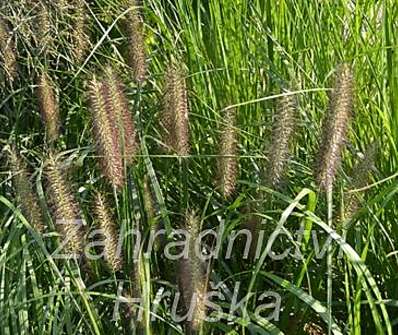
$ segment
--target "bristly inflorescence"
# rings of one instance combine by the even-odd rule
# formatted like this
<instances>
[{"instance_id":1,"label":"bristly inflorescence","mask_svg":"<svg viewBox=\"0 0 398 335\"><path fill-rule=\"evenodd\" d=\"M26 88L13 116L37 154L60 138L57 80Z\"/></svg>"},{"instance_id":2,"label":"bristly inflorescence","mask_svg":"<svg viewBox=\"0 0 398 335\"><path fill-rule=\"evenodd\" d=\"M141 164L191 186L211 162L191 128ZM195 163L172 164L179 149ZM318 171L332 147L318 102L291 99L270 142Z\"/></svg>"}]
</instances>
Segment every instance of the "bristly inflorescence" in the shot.
<instances>
[{"instance_id":1,"label":"bristly inflorescence","mask_svg":"<svg viewBox=\"0 0 398 335\"><path fill-rule=\"evenodd\" d=\"M0 17L0 64L2 68L6 78L10 84L13 82L17 76L17 55L16 50L15 43L13 39L13 35L9 28L7 23L4 19Z\"/></svg>"},{"instance_id":2,"label":"bristly inflorescence","mask_svg":"<svg viewBox=\"0 0 398 335\"><path fill-rule=\"evenodd\" d=\"M146 78L147 66L146 62L145 39L143 29L144 25L142 16L136 0L128 0L127 3L130 10L126 16L126 26L128 41L128 63L132 70L134 79L138 83L143 83Z\"/></svg>"},{"instance_id":3,"label":"bristly inflorescence","mask_svg":"<svg viewBox=\"0 0 398 335\"><path fill-rule=\"evenodd\" d=\"M116 189L120 189L123 186L125 179L122 156L119 138L119 133L116 120L114 115L110 115L110 110L114 110L106 103L109 95L109 88L104 82L100 81L94 76L90 82L90 100L92 116L94 137L95 141L96 141L102 173Z\"/></svg>"},{"instance_id":4,"label":"bristly inflorescence","mask_svg":"<svg viewBox=\"0 0 398 335\"><path fill-rule=\"evenodd\" d=\"M357 162L352 169L351 176L350 189L353 190L361 188L366 186L371 172L374 168L374 166L377 154L377 147L376 143L371 143L367 148L365 152L358 162ZM343 219L341 223L345 225L349 223L358 211L361 205L360 197L358 193L354 193L346 192L344 198L344 206Z\"/></svg>"},{"instance_id":5,"label":"bristly inflorescence","mask_svg":"<svg viewBox=\"0 0 398 335\"><path fill-rule=\"evenodd\" d=\"M195 333L200 330L206 317L206 298L208 282L208 277L205 270L205 265L202 258L200 256L201 248L197 244L200 240L198 237L200 233L200 221L195 212L191 212L187 214L185 228L187 232L188 236L187 242L189 243L188 248L188 254L180 260L179 277L179 286L183 299L184 307L189 316L187 322L187 333Z\"/></svg>"},{"instance_id":6,"label":"bristly inflorescence","mask_svg":"<svg viewBox=\"0 0 398 335\"><path fill-rule=\"evenodd\" d=\"M101 230L104 237L104 253L105 259L108 265L114 272L118 271L122 268L123 262L121 253L121 249L119 249L119 241L118 230L114 220L110 212L109 206L104 196L98 191L95 196L95 203L94 208L95 220L97 224Z\"/></svg>"},{"instance_id":7,"label":"bristly inflorescence","mask_svg":"<svg viewBox=\"0 0 398 335\"><path fill-rule=\"evenodd\" d=\"M231 196L235 190L238 173L238 160L237 156L238 148L238 137L236 125L236 110L233 108L227 108L223 118L223 126L220 143L219 152L219 156L217 161L218 169L218 186L225 199Z\"/></svg>"},{"instance_id":8,"label":"bristly inflorescence","mask_svg":"<svg viewBox=\"0 0 398 335\"><path fill-rule=\"evenodd\" d=\"M111 68L107 67L104 72L106 74L99 80L94 76L90 83L90 96L93 124L94 135L100 156L101 165L103 174L108 178L112 185L119 189L123 186L125 178L124 164L129 165L133 162L138 149L138 145L135 126L128 108L128 101L125 95L123 85Z\"/></svg>"},{"instance_id":9,"label":"bristly inflorescence","mask_svg":"<svg viewBox=\"0 0 398 335\"><path fill-rule=\"evenodd\" d=\"M10 161L10 165L13 178L13 184L15 188L17 202L20 206L23 214L31 225L35 229L39 232L44 232L44 222L42 212L36 194L34 193L32 185L30 181L30 174L26 163L22 157L18 154L14 148L12 148L9 155Z\"/></svg>"},{"instance_id":10,"label":"bristly inflorescence","mask_svg":"<svg viewBox=\"0 0 398 335\"><path fill-rule=\"evenodd\" d=\"M37 89L37 93L41 115L46 129L47 139L49 143L55 142L59 137L59 130L60 126L59 111L58 104L54 88L51 80L47 72L43 72L38 76Z\"/></svg>"},{"instance_id":11,"label":"bristly inflorescence","mask_svg":"<svg viewBox=\"0 0 398 335\"><path fill-rule=\"evenodd\" d=\"M53 211L53 218L55 225L61 236L61 243L63 246L65 241L67 251L75 255L80 255L83 253L84 239L84 231L81 218L81 214L79 206L73 194L71 185L67 179L58 159L53 153L50 153L48 158L45 163L45 169L49 194L49 198Z\"/></svg>"},{"instance_id":12,"label":"bristly inflorescence","mask_svg":"<svg viewBox=\"0 0 398 335\"><path fill-rule=\"evenodd\" d=\"M333 185L338 167L339 167L348 129L349 122L352 116L353 102L353 73L350 65L346 64L342 64L338 68L335 85L331 98L329 109L326 117L323 122L322 137L317 159L316 174L316 179L320 188L326 191L330 191Z\"/></svg>"},{"instance_id":13,"label":"bristly inflorescence","mask_svg":"<svg viewBox=\"0 0 398 335\"><path fill-rule=\"evenodd\" d=\"M74 59L77 64L81 63L88 50L90 45L88 32L87 29L88 24L87 20L86 5L85 0L73 0L71 10L72 8L72 30L71 34L72 42L72 51Z\"/></svg>"},{"instance_id":14,"label":"bristly inflorescence","mask_svg":"<svg viewBox=\"0 0 398 335\"><path fill-rule=\"evenodd\" d=\"M124 87L122 83L111 67L107 67L105 71L106 76L104 81L109 87L109 94L107 98L107 101L109 108L113 108L112 115L116 118L119 131L121 148L123 156L127 165L132 163L136 155L138 148L138 142L134 123L129 110L128 101L124 92Z\"/></svg>"},{"instance_id":15,"label":"bristly inflorescence","mask_svg":"<svg viewBox=\"0 0 398 335\"><path fill-rule=\"evenodd\" d=\"M168 67L165 77L165 84L163 98L163 113L161 122L164 130L164 143L168 150L180 156L185 156L189 154L190 147L189 144L189 129L188 106L186 82L184 72L181 67L174 64Z\"/></svg>"},{"instance_id":16,"label":"bristly inflorescence","mask_svg":"<svg viewBox=\"0 0 398 335\"><path fill-rule=\"evenodd\" d=\"M37 47L41 50L47 51L51 51L53 45L54 39L53 25L51 21L50 9L47 3L40 1L36 1L35 6L36 18L34 22L34 29L33 38Z\"/></svg>"},{"instance_id":17,"label":"bristly inflorescence","mask_svg":"<svg viewBox=\"0 0 398 335\"><path fill-rule=\"evenodd\" d=\"M277 108L277 112L274 118L271 139L271 145L269 153L269 161L266 173L267 186L274 188L278 188L280 185L284 175L289 157L291 142L294 136L296 120L296 112L297 100L295 96L289 94L289 91L284 91L286 94L279 99Z\"/></svg>"}]
</instances>

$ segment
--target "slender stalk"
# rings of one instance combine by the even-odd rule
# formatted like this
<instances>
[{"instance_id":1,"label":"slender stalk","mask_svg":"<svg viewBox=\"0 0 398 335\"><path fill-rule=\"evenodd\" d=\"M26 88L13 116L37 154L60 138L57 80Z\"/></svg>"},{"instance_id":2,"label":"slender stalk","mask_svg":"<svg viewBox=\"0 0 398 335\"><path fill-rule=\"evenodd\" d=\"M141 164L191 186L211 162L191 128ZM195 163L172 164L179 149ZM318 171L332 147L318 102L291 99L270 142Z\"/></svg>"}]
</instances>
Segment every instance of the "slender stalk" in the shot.
<instances>
[{"instance_id":1,"label":"slender stalk","mask_svg":"<svg viewBox=\"0 0 398 335\"><path fill-rule=\"evenodd\" d=\"M328 335L331 335L332 313L332 299L333 277L332 279L333 273L333 268L332 270L333 262L333 252L332 243L329 243L327 251L327 301L328 323ZM332 184L328 189L326 194L327 202L327 222L330 228L332 227L333 215L333 189Z\"/></svg>"}]
</instances>

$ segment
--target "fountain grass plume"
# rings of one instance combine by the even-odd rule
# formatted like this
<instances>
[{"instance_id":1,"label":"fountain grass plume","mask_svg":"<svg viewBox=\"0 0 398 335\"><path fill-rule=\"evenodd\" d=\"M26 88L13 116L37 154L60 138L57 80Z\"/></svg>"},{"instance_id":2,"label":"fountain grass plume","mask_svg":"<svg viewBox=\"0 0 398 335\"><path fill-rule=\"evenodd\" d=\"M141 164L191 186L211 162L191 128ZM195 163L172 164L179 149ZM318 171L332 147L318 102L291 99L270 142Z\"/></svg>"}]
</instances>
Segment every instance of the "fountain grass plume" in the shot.
<instances>
[{"instance_id":1,"label":"fountain grass plume","mask_svg":"<svg viewBox=\"0 0 398 335\"><path fill-rule=\"evenodd\" d=\"M97 145L97 151L99 155L99 159L102 173L115 188L119 189L124 185L125 179L121 148L120 147L119 133L117 125L117 121L115 115L111 115L112 107L107 102L109 94L109 87L104 83L99 81L94 75L90 82L89 88L90 94L90 99L93 127L93 136Z\"/></svg>"},{"instance_id":2,"label":"fountain grass plume","mask_svg":"<svg viewBox=\"0 0 398 335\"><path fill-rule=\"evenodd\" d=\"M17 76L17 53L14 40L12 31L9 28L8 24L4 19L0 17L0 64L5 76L5 78L9 83L13 83Z\"/></svg>"},{"instance_id":3,"label":"fountain grass plume","mask_svg":"<svg viewBox=\"0 0 398 335\"><path fill-rule=\"evenodd\" d=\"M55 142L59 137L60 133L59 132L60 124L59 113L59 109L55 92L53 84L47 72L43 71L38 77L37 82L38 87L37 89L37 93L41 115L45 126L46 131L47 139L50 144Z\"/></svg>"},{"instance_id":4,"label":"fountain grass plume","mask_svg":"<svg viewBox=\"0 0 398 335\"><path fill-rule=\"evenodd\" d=\"M317 159L316 170L316 180L320 188L327 191L331 189L335 179L337 170L340 164L342 152L345 145L349 122L352 116L353 102L353 73L350 65L343 64L338 67L337 72L335 86L332 93L328 112L323 122L322 137Z\"/></svg>"},{"instance_id":5,"label":"fountain grass plume","mask_svg":"<svg viewBox=\"0 0 398 335\"><path fill-rule=\"evenodd\" d=\"M45 173L47 180L47 188L52 209L53 219L56 227L60 234L62 240L61 245L65 241L67 251L75 255L80 255L83 253L84 241L84 230L82 224L80 208L78 203L75 198L70 181L67 178L61 166L61 162L57 158L54 153L50 153L45 163Z\"/></svg>"},{"instance_id":6,"label":"fountain grass plume","mask_svg":"<svg viewBox=\"0 0 398 335\"><path fill-rule=\"evenodd\" d=\"M296 112L297 100L294 95L284 95L279 99L276 114L274 118L271 139L271 145L269 153L269 161L266 173L267 186L277 189L279 187L284 176L290 153L290 145L294 136L296 120ZM285 91L283 92L287 93L290 91Z\"/></svg>"},{"instance_id":7,"label":"fountain grass plume","mask_svg":"<svg viewBox=\"0 0 398 335\"><path fill-rule=\"evenodd\" d=\"M20 205L23 214L34 229L41 233L44 231L44 222L42 213L37 196L33 190L33 187L30 181L30 174L28 170L28 167L25 161L13 147L9 153L9 159L13 182L15 190L17 203Z\"/></svg>"},{"instance_id":8,"label":"fountain grass plume","mask_svg":"<svg viewBox=\"0 0 398 335\"><path fill-rule=\"evenodd\" d=\"M161 121L163 127L164 137L163 141L168 150L180 156L185 156L189 154L190 147L189 144L189 129L188 106L186 82L184 72L181 67L175 64L171 64L167 69L165 76L165 84L163 98L163 113Z\"/></svg>"},{"instance_id":9,"label":"fountain grass plume","mask_svg":"<svg viewBox=\"0 0 398 335\"><path fill-rule=\"evenodd\" d=\"M104 195L100 192L96 192L95 196L95 200L94 211L95 220L97 224L101 230L104 237L104 253L105 259L110 269L111 269L115 272L119 271L122 267L123 263L123 260L118 247L119 239L117 226L116 225L114 219L111 214L109 205Z\"/></svg>"},{"instance_id":10,"label":"fountain grass plume","mask_svg":"<svg viewBox=\"0 0 398 335\"><path fill-rule=\"evenodd\" d=\"M128 63L132 71L134 79L137 83L141 84L145 81L147 74L146 54L145 47L145 38L143 30L144 26L143 22L143 18L141 14L140 9L136 0L127 0L127 6L131 9L126 16L125 24L128 41Z\"/></svg>"},{"instance_id":11,"label":"fountain grass plume","mask_svg":"<svg viewBox=\"0 0 398 335\"><path fill-rule=\"evenodd\" d=\"M203 325L203 322L206 317L206 297L208 281L208 277L204 270L204 264L198 252L202 252L200 248L197 244L199 240L198 237L200 233L200 221L196 213L192 211L187 214L185 228L188 234L188 255L180 260L178 276L180 292L182 292L183 302L184 308L190 317L188 319L186 325L187 333L192 334L199 333Z\"/></svg>"},{"instance_id":12,"label":"fountain grass plume","mask_svg":"<svg viewBox=\"0 0 398 335\"><path fill-rule=\"evenodd\" d=\"M231 196L235 191L238 174L238 168L239 168L237 155L238 151L238 137L236 125L236 110L232 108L230 109L226 109L223 118L224 122L221 137L219 151L219 156L217 161L218 169L217 183L220 190L224 197L227 198Z\"/></svg>"}]
</instances>

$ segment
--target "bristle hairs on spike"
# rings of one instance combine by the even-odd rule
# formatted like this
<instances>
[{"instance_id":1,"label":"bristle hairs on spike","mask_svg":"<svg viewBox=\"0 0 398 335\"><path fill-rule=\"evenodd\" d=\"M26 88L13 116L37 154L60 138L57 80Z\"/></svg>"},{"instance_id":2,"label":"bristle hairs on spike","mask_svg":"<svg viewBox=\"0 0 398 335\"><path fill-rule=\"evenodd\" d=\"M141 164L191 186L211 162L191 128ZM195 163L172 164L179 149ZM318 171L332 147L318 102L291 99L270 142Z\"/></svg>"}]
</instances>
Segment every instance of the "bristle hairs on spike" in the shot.
<instances>
[{"instance_id":1,"label":"bristle hairs on spike","mask_svg":"<svg viewBox=\"0 0 398 335\"><path fill-rule=\"evenodd\" d=\"M126 16L126 21L125 19L128 41L128 63L132 70L133 75L134 79L137 83L141 84L145 81L147 74L146 54L145 47L145 39L143 29L144 25L143 22L143 18L140 10L138 1L134 0L127 0L126 3L127 6L130 10Z\"/></svg>"},{"instance_id":2,"label":"bristle hairs on spike","mask_svg":"<svg viewBox=\"0 0 398 335\"><path fill-rule=\"evenodd\" d=\"M351 174L351 181L349 186L351 190L361 188L366 186L371 172L374 168L375 161L377 156L378 146L375 142L369 145L361 158L356 163L352 169ZM345 225L347 225L359 210L361 205L359 195L356 193L345 193L344 198L344 206L343 219L340 223L344 224L344 228L349 227Z\"/></svg>"},{"instance_id":3,"label":"bristle hairs on spike","mask_svg":"<svg viewBox=\"0 0 398 335\"><path fill-rule=\"evenodd\" d=\"M349 122L352 116L353 102L353 74L351 66L347 64L341 64L337 70L335 86L332 94L328 112L323 121L322 132L322 137L317 159L316 170L316 179L319 187L324 190L328 191L331 189L335 179L337 170L340 164L342 151L344 147L348 129Z\"/></svg>"},{"instance_id":4,"label":"bristle hairs on spike","mask_svg":"<svg viewBox=\"0 0 398 335\"><path fill-rule=\"evenodd\" d=\"M134 123L131 114L129 110L128 101L125 94L123 84L112 67L108 66L105 70L105 76L104 81L109 87L107 101L109 111L113 108L112 117L116 118L120 136L120 146L127 165L132 163L136 155L139 146Z\"/></svg>"},{"instance_id":5,"label":"bristle hairs on spike","mask_svg":"<svg viewBox=\"0 0 398 335\"><path fill-rule=\"evenodd\" d=\"M54 88L50 78L47 72L43 71L38 77L37 82L37 93L41 115L46 129L47 139L49 143L54 143L59 137L59 131L60 125L58 104Z\"/></svg>"},{"instance_id":6,"label":"bristle hairs on spike","mask_svg":"<svg viewBox=\"0 0 398 335\"><path fill-rule=\"evenodd\" d=\"M66 241L66 250L74 255L82 255L84 243L84 231L82 223L80 208L78 203L75 198L70 184L61 166L61 163L54 153L50 153L45 163L45 173L47 180L47 186L50 202L52 206L52 211L54 223L61 236L61 243L63 246Z\"/></svg>"},{"instance_id":7,"label":"bristle hairs on spike","mask_svg":"<svg viewBox=\"0 0 398 335\"><path fill-rule=\"evenodd\" d=\"M188 104L187 89L186 87L185 72L182 67L177 65L176 62L172 62L170 66L167 69L165 76L165 80L163 96L163 113L161 122L164 130L164 143L170 151L180 156L185 156L189 154L190 147L189 144L189 127Z\"/></svg>"},{"instance_id":8,"label":"bristle hairs on spike","mask_svg":"<svg viewBox=\"0 0 398 335\"><path fill-rule=\"evenodd\" d=\"M11 148L9 154L10 164L12 175L13 183L16 193L17 202L20 206L23 214L34 229L41 233L44 231L44 222L42 212L38 200L37 195L34 193L32 185L29 179L30 176L26 162L24 160L16 150L15 148Z\"/></svg>"},{"instance_id":9,"label":"bristle hairs on spike","mask_svg":"<svg viewBox=\"0 0 398 335\"><path fill-rule=\"evenodd\" d=\"M0 64L3 71L5 75L6 80L11 84L16 79L17 75L17 56L15 44L12 34L9 28L7 23L4 19L0 17Z\"/></svg>"},{"instance_id":10,"label":"bristle hairs on spike","mask_svg":"<svg viewBox=\"0 0 398 335\"><path fill-rule=\"evenodd\" d=\"M193 210L187 214L185 228L188 234L189 250L187 258L181 258L179 266L179 287L183 298L184 308L188 313L189 316L186 325L188 334L197 333L201 328L206 317L206 298L208 282L208 277L204 269L204 263L201 257L197 254L198 246L196 245L200 240L198 237L200 233L200 221L197 215Z\"/></svg>"},{"instance_id":11,"label":"bristle hairs on spike","mask_svg":"<svg viewBox=\"0 0 398 335\"><path fill-rule=\"evenodd\" d=\"M223 121L223 126L220 143L219 152L219 156L217 161L218 169L217 183L220 190L224 197L227 198L231 196L235 190L238 174L238 169L239 167L237 155L238 151L238 137L236 125L236 110L233 108L228 108L224 110Z\"/></svg>"},{"instance_id":12,"label":"bristle hairs on spike","mask_svg":"<svg viewBox=\"0 0 398 335\"><path fill-rule=\"evenodd\" d=\"M109 87L104 83L98 80L94 75L89 84L90 100L92 116L94 137L95 141L96 141L102 173L115 188L119 189L124 185L125 177L119 138L119 133L115 116L110 115L109 105L107 103L107 98L109 94Z\"/></svg>"},{"instance_id":13,"label":"bristle hairs on spike","mask_svg":"<svg viewBox=\"0 0 398 335\"><path fill-rule=\"evenodd\" d=\"M294 136L296 120L296 116L297 100L295 95L291 95L288 90L283 90L284 95L279 99L277 106L277 111L274 118L271 139L271 145L269 155L269 160L266 179L267 181L267 185L273 188L278 188L283 178L288 160L289 159L290 145Z\"/></svg>"},{"instance_id":14,"label":"bristle hairs on spike","mask_svg":"<svg viewBox=\"0 0 398 335\"><path fill-rule=\"evenodd\" d=\"M123 263L123 259L119 247L119 240L118 231L116 225L112 216L110 212L110 208L104 195L100 192L96 192L95 197L95 203L94 208L95 220L97 224L101 230L104 237L104 253L105 259L109 267L115 272L119 271L122 267Z\"/></svg>"},{"instance_id":15,"label":"bristle hairs on spike","mask_svg":"<svg viewBox=\"0 0 398 335\"><path fill-rule=\"evenodd\" d=\"M72 0L73 19L72 28L73 26L72 37L72 50L75 62L79 65L81 63L90 46L88 33L87 32L87 17L85 0Z\"/></svg>"}]
</instances>

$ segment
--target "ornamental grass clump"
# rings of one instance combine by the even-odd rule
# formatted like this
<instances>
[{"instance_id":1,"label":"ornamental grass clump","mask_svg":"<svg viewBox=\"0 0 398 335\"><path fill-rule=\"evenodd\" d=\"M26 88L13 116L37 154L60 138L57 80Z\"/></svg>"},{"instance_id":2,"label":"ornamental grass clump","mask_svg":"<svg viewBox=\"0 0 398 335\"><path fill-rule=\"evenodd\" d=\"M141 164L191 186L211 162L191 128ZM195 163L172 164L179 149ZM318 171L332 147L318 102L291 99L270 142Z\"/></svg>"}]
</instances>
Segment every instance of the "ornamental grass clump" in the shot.
<instances>
[{"instance_id":1,"label":"ornamental grass clump","mask_svg":"<svg viewBox=\"0 0 398 335\"><path fill-rule=\"evenodd\" d=\"M180 260L178 276L179 287L183 300L183 306L188 316L186 324L186 329L188 334L192 334L199 333L203 326L203 322L206 317L206 299L208 282L208 278L204 267L205 265L201 257L201 247L196 243L199 243L200 239L198 239L200 232L200 222L195 212L191 212L187 215L185 228L187 233L188 253Z\"/></svg>"},{"instance_id":2,"label":"ornamental grass clump","mask_svg":"<svg viewBox=\"0 0 398 335\"><path fill-rule=\"evenodd\" d=\"M61 163L53 153L50 153L45 163L45 173L47 181L47 186L49 199L52 208L53 220L61 238L61 245L64 245L67 251L74 255L82 255L84 246L84 231L82 223L80 208L78 202L76 201L72 187L63 170Z\"/></svg>"},{"instance_id":3,"label":"ornamental grass clump","mask_svg":"<svg viewBox=\"0 0 398 335\"><path fill-rule=\"evenodd\" d=\"M40 110L42 118L46 131L46 135L48 143L52 144L59 138L60 134L60 122L59 109L54 87L50 77L46 71L44 71L38 76L37 83L37 94L39 105Z\"/></svg>"},{"instance_id":4,"label":"ornamental grass clump","mask_svg":"<svg viewBox=\"0 0 398 335\"><path fill-rule=\"evenodd\" d=\"M11 149L9 153L9 159L15 193L17 202L21 208L23 214L27 220L32 226L35 229L41 234L44 230L44 222L42 213L37 196L33 190L33 187L30 181L30 172L28 171L28 167L24 159L17 153L15 149Z\"/></svg>"},{"instance_id":5,"label":"ornamental grass clump","mask_svg":"<svg viewBox=\"0 0 398 335\"><path fill-rule=\"evenodd\" d=\"M103 250L105 259L110 269L114 272L121 270L123 263L123 259L121 253L121 248L119 248L119 238L117 226L111 213L109 205L106 200L105 196L99 192L96 192L95 198L94 211L94 215L95 221L97 225L101 231L104 238L103 242L104 250Z\"/></svg>"},{"instance_id":6,"label":"ornamental grass clump","mask_svg":"<svg viewBox=\"0 0 398 335\"><path fill-rule=\"evenodd\" d=\"M220 191L223 195L226 198L230 197L235 191L238 174L238 160L237 156L238 148L238 137L236 125L236 110L233 108L226 108L223 120L223 127L220 140L219 155L217 162L217 184Z\"/></svg>"},{"instance_id":7,"label":"ornamental grass clump","mask_svg":"<svg viewBox=\"0 0 398 335\"><path fill-rule=\"evenodd\" d=\"M165 76L165 82L163 96L163 113L161 121L163 128L163 142L169 152L176 154L179 156L185 156L189 154L190 147L189 144L189 129L188 106L186 82L184 72L181 67L174 64L168 67Z\"/></svg>"}]
</instances>

